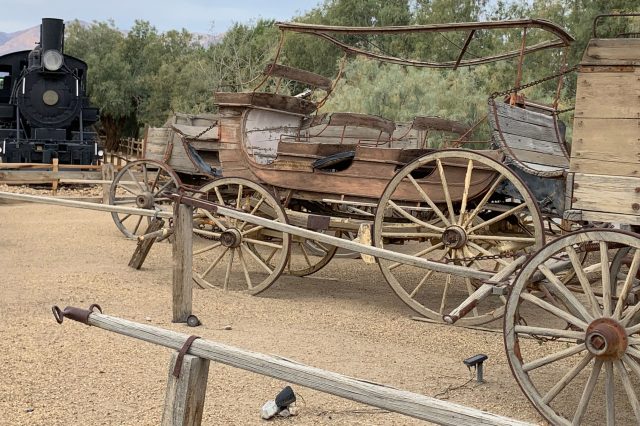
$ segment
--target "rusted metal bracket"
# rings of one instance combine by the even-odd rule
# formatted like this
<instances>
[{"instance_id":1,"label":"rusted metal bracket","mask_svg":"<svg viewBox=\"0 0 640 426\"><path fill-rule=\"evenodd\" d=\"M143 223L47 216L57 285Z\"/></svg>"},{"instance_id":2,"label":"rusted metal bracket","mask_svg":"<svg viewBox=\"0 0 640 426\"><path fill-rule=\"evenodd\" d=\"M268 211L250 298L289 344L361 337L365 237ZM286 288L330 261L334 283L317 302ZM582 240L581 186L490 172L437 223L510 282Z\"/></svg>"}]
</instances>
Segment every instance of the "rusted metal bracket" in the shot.
<instances>
[{"instance_id":1,"label":"rusted metal bracket","mask_svg":"<svg viewBox=\"0 0 640 426\"><path fill-rule=\"evenodd\" d=\"M88 309L84 309L75 307L67 306L63 311L57 306L53 306L52 309L53 314L58 324L62 324L65 317L72 320L80 322L88 326L88 319L91 314L96 310L100 313L102 313L102 308L97 304L91 304Z\"/></svg>"},{"instance_id":2,"label":"rusted metal bracket","mask_svg":"<svg viewBox=\"0 0 640 426\"><path fill-rule=\"evenodd\" d=\"M176 360L174 368L173 373L172 373L174 377L179 378L180 376L180 372L182 367L184 356L188 351L192 344L194 340L200 338L200 336L190 335L187 339L179 351Z\"/></svg>"}]
</instances>

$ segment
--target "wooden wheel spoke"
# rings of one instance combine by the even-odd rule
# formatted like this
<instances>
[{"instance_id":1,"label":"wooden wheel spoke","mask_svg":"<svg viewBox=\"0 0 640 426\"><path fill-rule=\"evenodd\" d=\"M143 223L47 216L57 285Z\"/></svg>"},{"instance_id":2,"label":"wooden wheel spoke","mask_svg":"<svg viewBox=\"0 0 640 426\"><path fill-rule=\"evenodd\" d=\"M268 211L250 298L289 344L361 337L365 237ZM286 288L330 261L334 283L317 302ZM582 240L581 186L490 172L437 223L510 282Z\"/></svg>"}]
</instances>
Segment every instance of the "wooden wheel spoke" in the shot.
<instances>
[{"instance_id":1,"label":"wooden wheel spoke","mask_svg":"<svg viewBox=\"0 0 640 426\"><path fill-rule=\"evenodd\" d=\"M174 184L174 182L173 180L169 180L161 187L156 191L153 194L154 198L161 194L163 191L173 184Z\"/></svg>"},{"instance_id":2,"label":"wooden wheel spoke","mask_svg":"<svg viewBox=\"0 0 640 426\"><path fill-rule=\"evenodd\" d=\"M203 279L211 272L224 256L229 249L225 248L214 260L207 268L203 274L201 276Z\"/></svg>"},{"instance_id":3,"label":"wooden wheel spoke","mask_svg":"<svg viewBox=\"0 0 640 426\"><path fill-rule=\"evenodd\" d=\"M238 186L238 192L236 202L236 209L238 209L238 211L241 207L241 203L243 192L243 185L241 184L239 185Z\"/></svg>"},{"instance_id":4,"label":"wooden wheel spoke","mask_svg":"<svg viewBox=\"0 0 640 426\"><path fill-rule=\"evenodd\" d=\"M440 218L444 222L446 226L452 225L443 213L437 206L420 186L414 178L409 174L406 176L416 189L421 196L427 203L431 208Z\"/></svg>"},{"instance_id":5,"label":"wooden wheel spoke","mask_svg":"<svg viewBox=\"0 0 640 426\"><path fill-rule=\"evenodd\" d=\"M243 240L249 243L251 243L255 245L259 245L273 248L277 249L281 249L284 247L281 245L257 239L243 238Z\"/></svg>"},{"instance_id":6,"label":"wooden wheel spoke","mask_svg":"<svg viewBox=\"0 0 640 426\"><path fill-rule=\"evenodd\" d=\"M588 325L587 323L579 319L573 315L543 300L537 297L530 293L525 292L521 294L521 298L530 302L534 304L544 310L568 322L585 330L587 329Z\"/></svg>"},{"instance_id":7,"label":"wooden wheel spoke","mask_svg":"<svg viewBox=\"0 0 640 426\"><path fill-rule=\"evenodd\" d=\"M613 362L606 362L604 366L605 366L605 402L606 425L609 426L615 426L615 386L614 379Z\"/></svg>"},{"instance_id":8,"label":"wooden wheel spoke","mask_svg":"<svg viewBox=\"0 0 640 426\"><path fill-rule=\"evenodd\" d=\"M587 311L583 304L579 302L573 294L545 264L540 264L538 268L545 276L554 289L555 288L558 294L570 310L575 310L575 312L579 313L585 321L589 323L594 320L593 316Z\"/></svg>"},{"instance_id":9,"label":"wooden wheel spoke","mask_svg":"<svg viewBox=\"0 0 640 426\"><path fill-rule=\"evenodd\" d=\"M562 377L544 396L542 400L544 404L548 404L570 383L590 362L593 356L589 353L587 353L578 364L577 364Z\"/></svg>"},{"instance_id":10,"label":"wooden wheel spoke","mask_svg":"<svg viewBox=\"0 0 640 426\"><path fill-rule=\"evenodd\" d=\"M160 180L160 179L163 169L159 167L155 177L153 181L152 187L151 187L152 189L155 188Z\"/></svg>"},{"instance_id":11,"label":"wooden wheel spoke","mask_svg":"<svg viewBox=\"0 0 640 426\"><path fill-rule=\"evenodd\" d=\"M421 257L427 254L431 253L431 252L444 247L444 243L441 242L439 243L429 247L428 248L414 254L413 253L413 257ZM400 266L406 265L405 263L397 262L395 263L394 263L389 266L389 270L391 270L395 269ZM441 259L444 258L443 256Z\"/></svg>"},{"instance_id":12,"label":"wooden wheel spoke","mask_svg":"<svg viewBox=\"0 0 640 426\"><path fill-rule=\"evenodd\" d=\"M436 162L440 177L441 183L447 206L449 211L450 219L451 223L457 223L450 193L449 194L448 184L442 163L440 159L437 159Z\"/></svg>"},{"instance_id":13,"label":"wooden wheel spoke","mask_svg":"<svg viewBox=\"0 0 640 426\"><path fill-rule=\"evenodd\" d=\"M591 309L594 318L597 318L601 317L601 311L590 283L583 268L577 253L572 246L568 246L565 250L569 257L577 277L580 283L584 293L587 296Z\"/></svg>"},{"instance_id":14,"label":"wooden wheel spoke","mask_svg":"<svg viewBox=\"0 0 640 426\"><path fill-rule=\"evenodd\" d=\"M140 192L144 193L145 191L145 190L140 184L137 179L134 175L130 168L127 168L127 172L129 175L131 179L139 189L140 191Z\"/></svg>"},{"instance_id":15,"label":"wooden wheel spoke","mask_svg":"<svg viewBox=\"0 0 640 426\"><path fill-rule=\"evenodd\" d=\"M480 240L487 241L488 243L492 243L498 241L518 242L522 242L535 243L536 239L533 237L513 237L509 236L489 235L471 234L467 236L468 240L473 240L471 241Z\"/></svg>"},{"instance_id":16,"label":"wooden wheel spoke","mask_svg":"<svg viewBox=\"0 0 640 426\"><path fill-rule=\"evenodd\" d=\"M501 213L501 214L470 228L467 232L469 234L473 233L479 229L484 228L502 220L522 210L527 207L527 203L523 203L512 208L505 212Z\"/></svg>"},{"instance_id":17,"label":"wooden wheel spoke","mask_svg":"<svg viewBox=\"0 0 640 426\"><path fill-rule=\"evenodd\" d=\"M446 298L450 284L451 284L451 274L448 274L446 280L445 279L445 284L442 295L441 302L439 310L439 314L442 315L444 312L444 310L446 302Z\"/></svg>"},{"instance_id":18,"label":"wooden wheel spoke","mask_svg":"<svg viewBox=\"0 0 640 426\"><path fill-rule=\"evenodd\" d=\"M223 284L223 288L225 291L228 290L228 286L232 269L233 265L235 250L236 249L231 249L230 252L229 261L228 261Z\"/></svg>"},{"instance_id":19,"label":"wooden wheel spoke","mask_svg":"<svg viewBox=\"0 0 640 426\"><path fill-rule=\"evenodd\" d=\"M466 219L461 227L465 228L471 223L490 199L493 194L505 178L505 175L500 175L493 184L478 204L471 213Z\"/></svg>"},{"instance_id":20,"label":"wooden wheel spoke","mask_svg":"<svg viewBox=\"0 0 640 426\"><path fill-rule=\"evenodd\" d=\"M223 231L226 231L227 227L217 218L213 216L213 214L207 210L203 210L204 214L217 226Z\"/></svg>"},{"instance_id":21,"label":"wooden wheel spoke","mask_svg":"<svg viewBox=\"0 0 640 426\"><path fill-rule=\"evenodd\" d=\"M462 226L464 216L466 209L471 181L471 179L473 168L473 160L470 159L468 162L467 169L465 177L463 193L461 203L458 224Z\"/></svg>"},{"instance_id":22,"label":"wooden wheel spoke","mask_svg":"<svg viewBox=\"0 0 640 426\"><path fill-rule=\"evenodd\" d=\"M640 302L637 303L631 308L626 311L625 314L620 322L622 325L626 327L629 323L640 311Z\"/></svg>"},{"instance_id":23,"label":"wooden wheel spoke","mask_svg":"<svg viewBox=\"0 0 640 426\"><path fill-rule=\"evenodd\" d=\"M251 228L243 231L241 234L243 237L250 234L261 230L265 228L264 226L255 226Z\"/></svg>"},{"instance_id":24,"label":"wooden wheel spoke","mask_svg":"<svg viewBox=\"0 0 640 426\"><path fill-rule=\"evenodd\" d=\"M608 244L604 241L600 241L599 245L600 247L601 269L602 290L603 298L602 302L603 308L603 315L609 318L612 314L612 291L609 267Z\"/></svg>"},{"instance_id":25,"label":"wooden wheel spoke","mask_svg":"<svg viewBox=\"0 0 640 426\"><path fill-rule=\"evenodd\" d=\"M125 185L121 183L117 183L116 186L117 188L121 188L127 192L135 196L139 195L139 193L137 193L132 190Z\"/></svg>"},{"instance_id":26,"label":"wooden wheel spoke","mask_svg":"<svg viewBox=\"0 0 640 426\"><path fill-rule=\"evenodd\" d=\"M143 217L144 216L139 216L139 218L136 225L135 226L134 231L133 229L133 234L136 234L139 228L141 223L142 223Z\"/></svg>"},{"instance_id":27,"label":"wooden wheel spoke","mask_svg":"<svg viewBox=\"0 0 640 426\"><path fill-rule=\"evenodd\" d=\"M415 238L440 238L443 234L428 233L416 232L405 232L407 233L399 232L386 232L382 231L381 236L385 237L408 238L408 239Z\"/></svg>"},{"instance_id":28,"label":"wooden wheel spoke","mask_svg":"<svg viewBox=\"0 0 640 426\"><path fill-rule=\"evenodd\" d=\"M193 251L193 255L198 255L206 252L212 250L221 246L221 243L219 242L216 243L198 250Z\"/></svg>"},{"instance_id":29,"label":"wooden wheel spoke","mask_svg":"<svg viewBox=\"0 0 640 426\"><path fill-rule=\"evenodd\" d=\"M631 335L636 334L640 332L640 323L628 328L627 331L628 335Z\"/></svg>"},{"instance_id":30,"label":"wooden wheel spoke","mask_svg":"<svg viewBox=\"0 0 640 426\"><path fill-rule=\"evenodd\" d=\"M219 238L221 235L220 233L208 231L200 229L193 229L193 232L196 234L213 237Z\"/></svg>"},{"instance_id":31,"label":"wooden wheel spoke","mask_svg":"<svg viewBox=\"0 0 640 426\"><path fill-rule=\"evenodd\" d=\"M632 346L628 346L626 352L632 356L636 358L640 359L640 350L635 348Z\"/></svg>"},{"instance_id":32,"label":"wooden wheel spoke","mask_svg":"<svg viewBox=\"0 0 640 426\"><path fill-rule=\"evenodd\" d=\"M309 267L313 266L312 265L311 261L310 261L308 253L305 247L304 246L304 241L300 243L299 244L304 258L308 266Z\"/></svg>"},{"instance_id":33,"label":"wooden wheel spoke","mask_svg":"<svg viewBox=\"0 0 640 426\"><path fill-rule=\"evenodd\" d=\"M435 226L429 223L423 221L417 218L410 214L391 200L389 200L388 203L391 207L405 218L418 225L425 228L429 229L434 230L440 233L440 236L444 230L444 229Z\"/></svg>"},{"instance_id":34,"label":"wooden wheel spoke","mask_svg":"<svg viewBox=\"0 0 640 426\"><path fill-rule=\"evenodd\" d=\"M637 423L640 424L640 404L637 397L635 390L628 373L621 360L616 360L615 365L626 393L629 399L630 404L633 410Z\"/></svg>"},{"instance_id":35,"label":"wooden wheel spoke","mask_svg":"<svg viewBox=\"0 0 640 426\"><path fill-rule=\"evenodd\" d=\"M225 203L220 191L220 189L216 186L214 189L218 203L223 206L225 205Z\"/></svg>"},{"instance_id":36,"label":"wooden wheel spoke","mask_svg":"<svg viewBox=\"0 0 640 426\"><path fill-rule=\"evenodd\" d=\"M522 365L522 369L526 372L536 369L557 361L561 360L579 353L587 349L584 343L576 345L535 360Z\"/></svg>"},{"instance_id":37,"label":"wooden wheel spoke","mask_svg":"<svg viewBox=\"0 0 640 426\"><path fill-rule=\"evenodd\" d=\"M573 419L572 424L577 426L581 424L583 418L588 406L588 404L591 399L594 390L602 367L603 361L599 359L596 359L593 367L590 373L589 378L585 386L584 390L577 408Z\"/></svg>"},{"instance_id":38,"label":"wooden wheel spoke","mask_svg":"<svg viewBox=\"0 0 640 426\"><path fill-rule=\"evenodd\" d=\"M434 272L433 270L429 270L414 289L409 295L410 298L413 298L424 284L427 280Z\"/></svg>"},{"instance_id":39,"label":"wooden wheel spoke","mask_svg":"<svg viewBox=\"0 0 640 426\"><path fill-rule=\"evenodd\" d=\"M260 258L254 251L243 243L243 246L248 254L264 269L269 273L269 274L273 272L273 269L269 267L268 263L270 259L277 251L277 249L274 250L271 255L266 261L267 263L261 259Z\"/></svg>"},{"instance_id":40,"label":"wooden wheel spoke","mask_svg":"<svg viewBox=\"0 0 640 426\"><path fill-rule=\"evenodd\" d=\"M238 256L244 273L245 279L246 282L249 290L253 288L253 285L250 276L243 254L243 248L241 245L238 250Z\"/></svg>"},{"instance_id":41,"label":"wooden wheel spoke","mask_svg":"<svg viewBox=\"0 0 640 426\"><path fill-rule=\"evenodd\" d=\"M628 354L624 354L622 358L623 361L632 372L636 375L639 380L640 378L640 364L630 356Z\"/></svg>"},{"instance_id":42,"label":"wooden wheel spoke","mask_svg":"<svg viewBox=\"0 0 640 426\"><path fill-rule=\"evenodd\" d=\"M120 220L121 224L122 223L132 216L131 214L127 214L122 218Z\"/></svg>"},{"instance_id":43,"label":"wooden wheel spoke","mask_svg":"<svg viewBox=\"0 0 640 426\"><path fill-rule=\"evenodd\" d=\"M620 319L628 296L633 284L640 265L640 250L636 250L630 267L624 283L614 311L613 317L616 319Z\"/></svg>"},{"instance_id":44,"label":"wooden wheel spoke","mask_svg":"<svg viewBox=\"0 0 640 426\"><path fill-rule=\"evenodd\" d=\"M262 196L254 208L250 211L249 215L255 215L256 211L258 210L265 200L264 196L263 198ZM242 232L248 222L244 221L239 227L238 229L241 233Z\"/></svg>"},{"instance_id":45,"label":"wooden wheel spoke","mask_svg":"<svg viewBox=\"0 0 640 426\"><path fill-rule=\"evenodd\" d=\"M143 182L148 192L149 189L148 172L147 168L146 163L142 163L141 166L142 166L143 178Z\"/></svg>"}]
</instances>

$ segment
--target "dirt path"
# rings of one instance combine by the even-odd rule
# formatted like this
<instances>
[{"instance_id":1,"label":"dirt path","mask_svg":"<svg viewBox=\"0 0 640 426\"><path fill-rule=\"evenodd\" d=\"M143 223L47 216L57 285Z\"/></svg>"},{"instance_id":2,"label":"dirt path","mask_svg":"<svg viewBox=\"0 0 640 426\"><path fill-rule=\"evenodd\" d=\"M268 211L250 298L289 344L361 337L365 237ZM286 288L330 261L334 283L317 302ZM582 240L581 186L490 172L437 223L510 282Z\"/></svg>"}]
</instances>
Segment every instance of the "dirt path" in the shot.
<instances>
[{"instance_id":1,"label":"dirt path","mask_svg":"<svg viewBox=\"0 0 640 426\"><path fill-rule=\"evenodd\" d=\"M183 325L171 324L171 246L165 243L156 245L141 272L126 267L135 246L117 231L108 214L40 205L0 205L0 355L0 424L15 425L29 424L156 425L160 422L170 350L73 323L56 324L50 312L51 305L84 307L99 302L106 313L187 333L195 331ZM391 291L376 266L352 260L337 260L312 278L283 278L259 297L208 290L194 291L194 311L204 324L196 330L199 336L255 351L277 354L317 367L468 405L531 422L542 422L516 384L506 362L501 335L412 321L413 313ZM265 401L272 398L286 383L212 363L203 424L261 424L258 411ZM407 425L421 422L293 385L299 397L297 417L279 420L278 424ZM448 392L468 381L469 373L461 360L478 353L487 353L486 383L478 387L474 382Z\"/></svg>"}]
</instances>

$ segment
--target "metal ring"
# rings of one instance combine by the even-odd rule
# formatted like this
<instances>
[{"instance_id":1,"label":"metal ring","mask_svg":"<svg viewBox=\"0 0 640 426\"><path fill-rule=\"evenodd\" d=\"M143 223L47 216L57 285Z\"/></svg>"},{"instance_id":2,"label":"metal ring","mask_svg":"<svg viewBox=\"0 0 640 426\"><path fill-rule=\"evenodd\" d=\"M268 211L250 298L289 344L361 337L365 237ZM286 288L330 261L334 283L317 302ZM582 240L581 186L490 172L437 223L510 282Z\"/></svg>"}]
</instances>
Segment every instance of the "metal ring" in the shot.
<instances>
[{"instance_id":1,"label":"metal ring","mask_svg":"<svg viewBox=\"0 0 640 426\"><path fill-rule=\"evenodd\" d=\"M64 314L60 309L59 307L54 305L53 307L52 305L52 311L56 321L57 321L58 324L62 324L64 319Z\"/></svg>"}]
</instances>

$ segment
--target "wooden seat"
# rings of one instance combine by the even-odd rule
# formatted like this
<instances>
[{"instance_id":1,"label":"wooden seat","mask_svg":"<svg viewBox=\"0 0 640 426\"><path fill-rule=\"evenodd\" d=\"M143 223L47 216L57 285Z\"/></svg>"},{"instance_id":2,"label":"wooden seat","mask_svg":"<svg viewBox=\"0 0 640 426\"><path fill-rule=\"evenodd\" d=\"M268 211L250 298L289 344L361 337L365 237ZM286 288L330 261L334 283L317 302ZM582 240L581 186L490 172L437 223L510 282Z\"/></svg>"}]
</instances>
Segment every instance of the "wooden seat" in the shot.
<instances>
[{"instance_id":1,"label":"wooden seat","mask_svg":"<svg viewBox=\"0 0 640 426\"><path fill-rule=\"evenodd\" d=\"M492 129L493 137L506 157L515 165L530 174L542 177L559 177L564 175L569 166L569 156L565 144L563 134L556 116L531 110L518 106L514 106L491 99L489 103L489 111L488 118Z\"/></svg>"}]
</instances>

